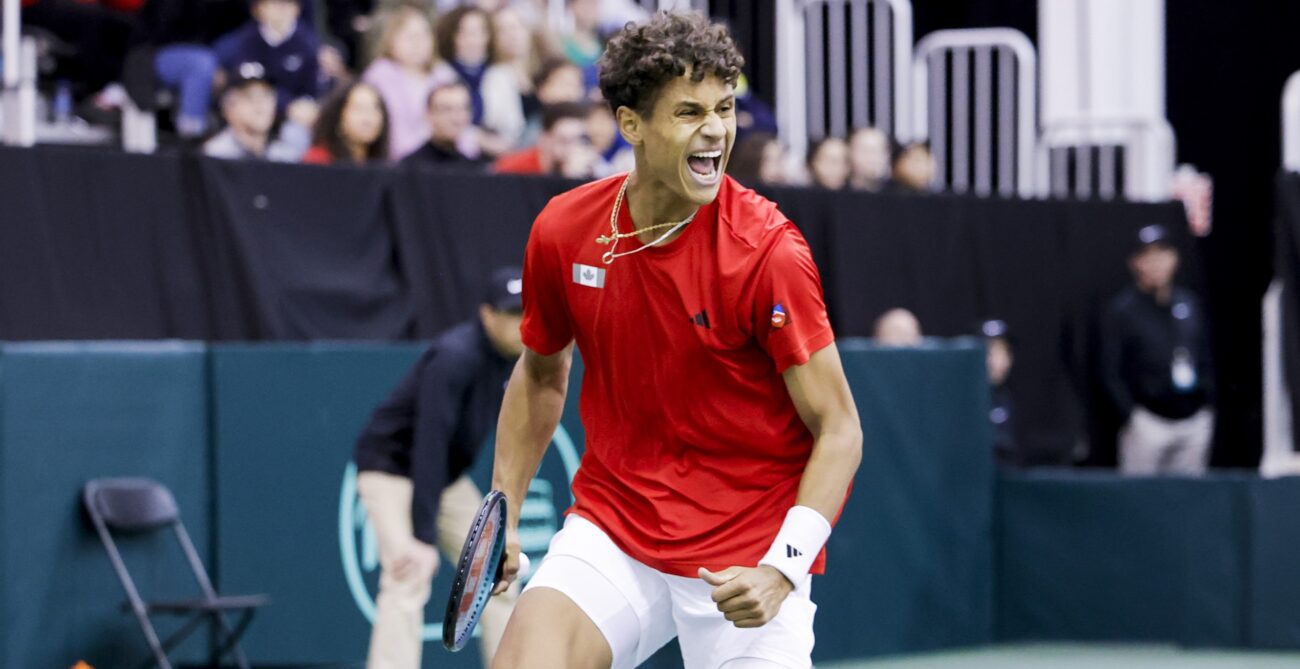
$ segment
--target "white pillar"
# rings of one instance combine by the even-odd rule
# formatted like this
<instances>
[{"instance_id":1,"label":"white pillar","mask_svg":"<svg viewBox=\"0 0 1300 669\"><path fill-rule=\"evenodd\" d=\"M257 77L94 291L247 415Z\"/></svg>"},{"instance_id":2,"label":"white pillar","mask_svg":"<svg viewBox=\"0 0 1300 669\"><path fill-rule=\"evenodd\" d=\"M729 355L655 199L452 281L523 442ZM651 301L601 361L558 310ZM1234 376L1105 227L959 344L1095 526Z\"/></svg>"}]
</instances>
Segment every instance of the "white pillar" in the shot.
<instances>
[{"instance_id":1,"label":"white pillar","mask_svg":"<svg viewBox=\"0 0 1300 669\"><path fill-rule=\"evenodd\" d=\"M1165 0L1039 0L1039 47L1043 122L1048 125L1059 119L1075 119L1087 116L1165 118Z\"/></svg>"}]
</instances>

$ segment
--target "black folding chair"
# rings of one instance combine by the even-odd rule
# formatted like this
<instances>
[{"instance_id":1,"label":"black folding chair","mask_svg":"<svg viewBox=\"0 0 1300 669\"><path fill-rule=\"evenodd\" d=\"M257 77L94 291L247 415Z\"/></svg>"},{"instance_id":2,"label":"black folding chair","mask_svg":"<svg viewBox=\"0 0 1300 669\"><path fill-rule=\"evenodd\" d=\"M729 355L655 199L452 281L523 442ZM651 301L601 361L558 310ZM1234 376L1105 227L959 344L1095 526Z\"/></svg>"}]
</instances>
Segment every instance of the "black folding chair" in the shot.
<instances>
[{"instance_id":1,"label":"black folding chair","mask_svg":"<svg viewBox=\"0 0 1300 669\"><path fill-rule=\"evenodd\" d=\"M174 497L166 487L150 479L97 479L86 483L83 492L84 505L103 543L128 599L126 606L134 613L152 650L153 660L146 659L142 665L171 669L167 654L207 620L218 627L217 643L210 657L210 665L216 667L228 653L241 669L248 669L248 662L237 642L248 627L257 608L270 603L266 595L219 596L215 593L207 573L181 521ZM113 532L140 534L155 532L168 527L173 529L201 591L201 598L181 601L146 601L142 599L126 567L113 537ZM189 620L165 640L161 642L150 618L151 614L189 616ZM228 612L241 612L237 623L232 629L224 614Z\"/></svg>"}]
</instances>

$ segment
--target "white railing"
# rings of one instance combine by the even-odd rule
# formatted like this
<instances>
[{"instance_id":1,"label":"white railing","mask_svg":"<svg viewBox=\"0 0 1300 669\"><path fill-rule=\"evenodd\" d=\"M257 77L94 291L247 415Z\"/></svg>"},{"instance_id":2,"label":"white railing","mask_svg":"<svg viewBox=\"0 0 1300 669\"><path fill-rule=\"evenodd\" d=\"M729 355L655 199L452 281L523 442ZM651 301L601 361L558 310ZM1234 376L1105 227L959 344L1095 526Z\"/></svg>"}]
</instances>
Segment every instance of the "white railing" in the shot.
<instances>
[{"instance_id":1,"label":"white railing","mask_svg":"<svg viewBox=\"0 0 1300 669\"><path fill-rule=\"evenodd\" d=\"M1295 72L1288 78L1284 88L1282 106L1283 164L1286 170L1300 171L1300 72Z\"/></svg>"},{"instance_id":2,"label":"white railing","mask_svg":"<svg viewBox=\"0 0 1300 669\"><path fill-rule=\"evenodd\" d=\"M1282 304L1285 297L1283 281L1275 276L1263 300L1262 311L1263 339L1263 390L1264 442L1260 468L1261 474L1265 476L1300 475L1300 455L1295 448L1294 419L1284 363ZM1281 119L1284 169L1293 172L1300 171L1300 71L1289 76L1285 85L1281 102Z\"/></svg>"},{"instance_id":3,"label":"white railing","mask_svg":"<svg viewBox=\"0 0 1300 669\"><path fill-rule=\"evenodd\" d=\"M941 189L975 194L1029 197L1034 194L1034 159L1037 123L1036 54L1031 41L1017 30L1002 28L935 31L917 43L913 62L912 119L913 137L929 141L936 167L935 186ZM997 112L996 134L993 117L995 103ZM972 88L974 115L972 119Z\"/></svg>"},{"instance_id":4,"label":"white railing","mask_svg":"<svg viewBox=\"0 0 1300 669\"><path fill-rule=\"evenodd\" d=\"M10 26L16 26L17 22L9 20L9 0L6 0L6 15L4 49L3 125L3 142L10 145L31 146L36 142L37 74L37 50L34 38L29 37L21 38L10 34Z\"/></svg>"},{"instance_id":5,"label":"white railing","mask_svg":"<svg viewBox=\"0 0 1300 669\"><path fill-rule=\"evenodd\" d=\"M903 141L912 137L909 88L912 39L912 8L909 0L776 0L777 116L781 135L795 156L804 156L808 141L830 135L844 137L855 127L874 126Z\"/></svg>"},{"instance_id":6,"label":"white railing","mask_svg":"<svg viewBox=\"0 0 1300 669\"><path fill-rule=\"evenodd\" d=\"M1259 472L1264 476L1270 477L1300 474L1300 454L1295 451L1290 394L1287 387L1282 346L1283 323L1282 315L1283 284L1280 279L1274 279L1263 300L1262 307L1263 333L1263 386L1264 442Z\"/></svg>"},{"instance_id":7,"label":"white railing","mask_svg":"<svg viewBox=\"0 0 1300 669\"><path fill-rule=\"evenodd\" d=\"M1119 198L1141 201L1164 201L1170 198L1176 158L1176 148L1173 130L1167 120L1141 116L1092 117L1058 119L1045 125L1038 147L1037 166L1037 192L1042 197Z\"/></svg>"}]
</instances>

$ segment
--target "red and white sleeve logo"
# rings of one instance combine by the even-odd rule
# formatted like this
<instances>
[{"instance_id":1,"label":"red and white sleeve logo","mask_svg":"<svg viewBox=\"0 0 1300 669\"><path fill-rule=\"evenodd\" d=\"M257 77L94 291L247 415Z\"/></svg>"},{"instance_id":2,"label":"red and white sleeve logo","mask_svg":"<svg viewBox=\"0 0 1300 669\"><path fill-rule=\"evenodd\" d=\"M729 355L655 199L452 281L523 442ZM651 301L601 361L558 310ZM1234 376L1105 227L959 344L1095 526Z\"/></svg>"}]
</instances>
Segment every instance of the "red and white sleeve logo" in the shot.
<instances>
[{"instance_id":1,"label":"red and white sleeve logo","mask_svg":"<svg viewBox=\"0 0 1300 669\"><path fill-rule=\"evenodd\" d=\"M774 329L780 329L786 326L790 320L786 311L782 304L779 303L774 306L771 317L771 327Z\"/></svg>"}]
</instances>

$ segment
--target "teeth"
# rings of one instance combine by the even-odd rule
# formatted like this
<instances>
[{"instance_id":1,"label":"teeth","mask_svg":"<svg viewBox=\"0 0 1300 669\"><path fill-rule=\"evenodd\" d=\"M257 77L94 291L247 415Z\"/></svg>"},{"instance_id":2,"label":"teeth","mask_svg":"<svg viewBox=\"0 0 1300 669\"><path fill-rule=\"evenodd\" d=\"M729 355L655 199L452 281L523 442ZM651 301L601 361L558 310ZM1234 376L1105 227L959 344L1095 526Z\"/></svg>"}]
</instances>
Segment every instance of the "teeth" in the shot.
<instances>
[{"instance_id":1,"label":"teeth","mask_svg":"<svg viewBox=\"0 0 1300 669\"><path fill-rule=\"evenodd\" d=\"M704 152L697 152L690 154L692 157L713 159L716 158L721 158L722 153L719 149L714 151Z\"/></svg>"}]
</instances>

